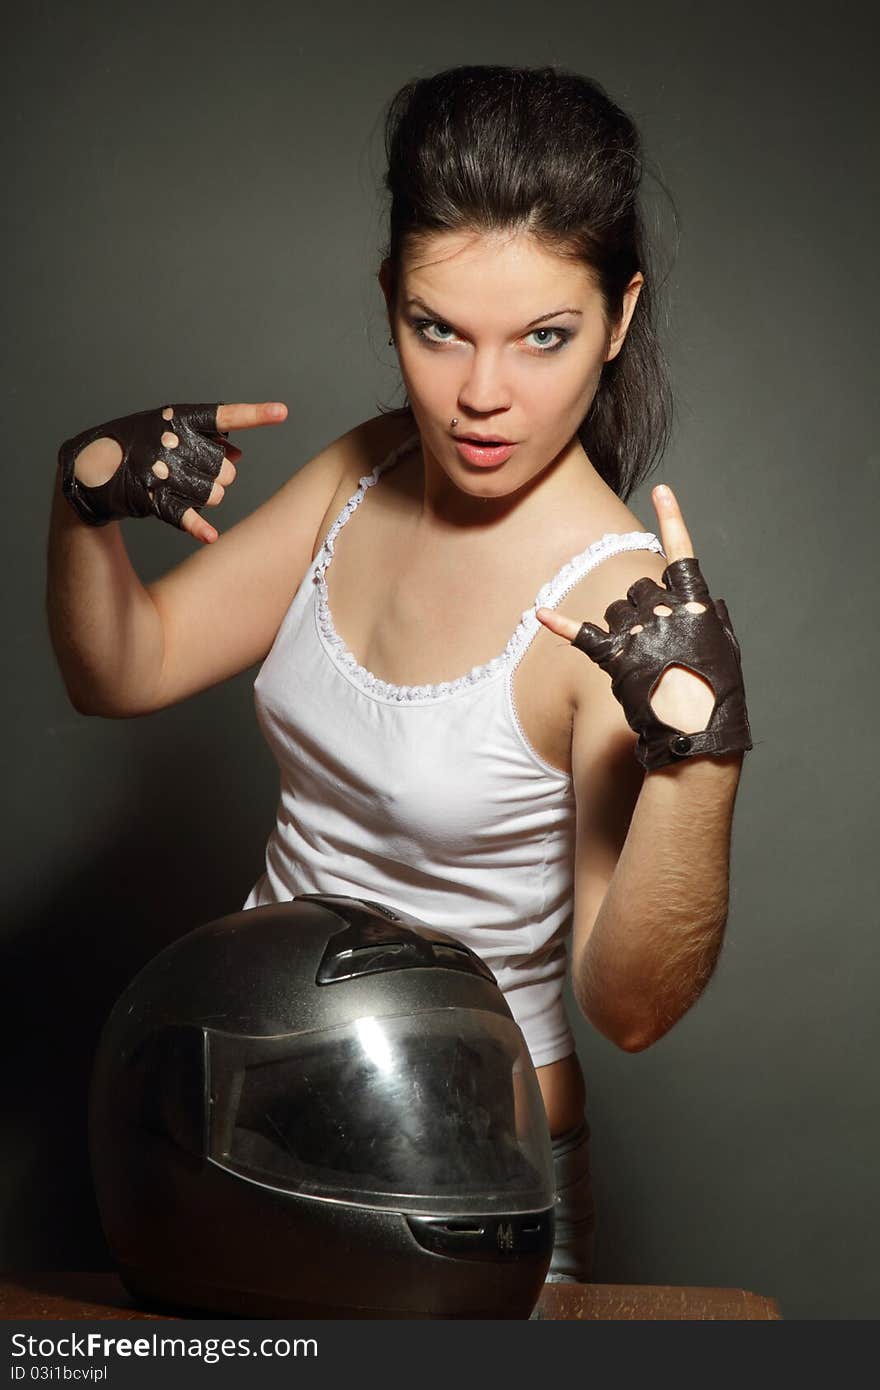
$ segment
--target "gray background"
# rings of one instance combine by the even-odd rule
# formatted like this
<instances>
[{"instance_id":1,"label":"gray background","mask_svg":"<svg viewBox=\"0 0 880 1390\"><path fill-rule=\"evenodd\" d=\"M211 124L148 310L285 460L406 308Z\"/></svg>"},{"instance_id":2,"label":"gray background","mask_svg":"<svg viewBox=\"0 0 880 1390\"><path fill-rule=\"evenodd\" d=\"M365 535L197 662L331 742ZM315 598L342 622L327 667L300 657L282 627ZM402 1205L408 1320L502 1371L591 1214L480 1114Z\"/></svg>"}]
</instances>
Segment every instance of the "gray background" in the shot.
<instances>
[{"instance_id":1,"label":"gray background","mask_svg":"<svg viewBox=\"0 0 880 1390\"><path fill-rule=\"evenodd\" d=\"M237 437L247 454L224 504L206 515L224 531L327 442L401 397L375 275L383 229L381 109L403 81L463 62L558 63L596 77L640 124L649 162L671 191L680 217L678 254L667 200L649 178L645 198L670 247L666 340L677 398L676 435L662 466L631 503L646 529L657 530L649 487L664 478L674 485L713 592L726 597L741 644L756 749L747 756L734 821L731 907L722 962L704 998L662 1042L637 1056L616 1051L569 1006L588 1083L599 1222L596 1281L733 1286L777 1297L787 1318L872 1318L878 1312L876 778L876 567L877 183L876 33L839 7L836 26L804 5L578 4L447 4L417 16L410 2L311 6L206 4L19 6L8 30L4 126L9 281L4 533L6 814L4 827L2 1268L99 1268L109 1264L90 1187L83 1122L89 1064L100 1024L123 985L165 942L238 906L259 873L275 810L278 774L253 718L252 672L142 721L85 719L70 707L49 644L43 604L45 541L56 446L84 426L166 400L286 400L287 424ZM145 583L182 560L197 542L152 521L123 524L130 555Z\"/></svg>"}]
</instances>

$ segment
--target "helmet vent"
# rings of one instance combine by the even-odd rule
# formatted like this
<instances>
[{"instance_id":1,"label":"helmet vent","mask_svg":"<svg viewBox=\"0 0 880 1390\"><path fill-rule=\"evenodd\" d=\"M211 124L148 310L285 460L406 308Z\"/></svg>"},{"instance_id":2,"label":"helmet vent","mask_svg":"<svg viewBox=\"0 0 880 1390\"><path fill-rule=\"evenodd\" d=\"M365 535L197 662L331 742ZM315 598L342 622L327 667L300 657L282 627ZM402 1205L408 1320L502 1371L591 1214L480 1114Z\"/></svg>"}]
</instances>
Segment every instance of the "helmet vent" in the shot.
<instances>
[{"instance_id":1,"label":"helmet vent","mask_svg":"<svg viewBox=\"0 0 880 1390\"><path fill-rule=\"evenodd\" d=\"M376 911L367 911L361 903L334 904L334 911L346 924L331 936L316 975L316 984L327 984L390 970L439 967L481 976L495 982L489 967L467 946L448 935L423 927L417 929L403 922L389 922Z\"/></svg>"}]
</instances>

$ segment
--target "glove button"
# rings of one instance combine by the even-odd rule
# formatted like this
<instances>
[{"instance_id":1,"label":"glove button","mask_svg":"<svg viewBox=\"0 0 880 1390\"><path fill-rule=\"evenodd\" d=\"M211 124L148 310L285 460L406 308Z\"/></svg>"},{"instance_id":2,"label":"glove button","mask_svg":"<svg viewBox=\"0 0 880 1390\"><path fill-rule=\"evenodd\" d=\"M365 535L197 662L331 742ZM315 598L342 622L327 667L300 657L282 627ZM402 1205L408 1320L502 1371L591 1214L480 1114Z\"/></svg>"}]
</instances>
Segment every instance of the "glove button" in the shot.
<instances>
[{"instance_id":1,"label":"glove button","mask_svg":"<svg viewBox=\"0 0 880 1390\"><path fill-rule=\"evenodd\" d=\"M680 734L672 737L669 742L670 751L678 755L683 756L689 753L692 747L692 739L686 735Z\"/></svg>"}]
</instances>

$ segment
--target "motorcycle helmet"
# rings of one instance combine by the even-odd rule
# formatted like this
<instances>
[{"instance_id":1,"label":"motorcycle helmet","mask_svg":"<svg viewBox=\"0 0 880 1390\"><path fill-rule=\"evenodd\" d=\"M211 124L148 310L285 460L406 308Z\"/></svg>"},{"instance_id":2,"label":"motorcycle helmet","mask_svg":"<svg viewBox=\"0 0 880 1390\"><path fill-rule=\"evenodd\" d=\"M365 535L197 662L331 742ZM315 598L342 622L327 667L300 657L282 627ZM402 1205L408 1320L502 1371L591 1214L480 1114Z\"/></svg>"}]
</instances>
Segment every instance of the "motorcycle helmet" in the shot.
<instances>
[{"instance_id":1,"label":"motorcycle helmet","mask_svg":"<svg viewBox=\"0 0 880 1390\"><path fill-rule=\"evenodd\" d=\"M123 1282L137 1300L243 1316L337 1318L528 1318L539 1296L553 1252L555 1190L551 1143L541 1094L527 1046L489 967L460 941L378 901L306 893L292 900L235 913L202 926L162 950L135 978L113 1007L98 1044L89 1097L89 1150L102 1227Z\"/></svg>"}]
</instances>

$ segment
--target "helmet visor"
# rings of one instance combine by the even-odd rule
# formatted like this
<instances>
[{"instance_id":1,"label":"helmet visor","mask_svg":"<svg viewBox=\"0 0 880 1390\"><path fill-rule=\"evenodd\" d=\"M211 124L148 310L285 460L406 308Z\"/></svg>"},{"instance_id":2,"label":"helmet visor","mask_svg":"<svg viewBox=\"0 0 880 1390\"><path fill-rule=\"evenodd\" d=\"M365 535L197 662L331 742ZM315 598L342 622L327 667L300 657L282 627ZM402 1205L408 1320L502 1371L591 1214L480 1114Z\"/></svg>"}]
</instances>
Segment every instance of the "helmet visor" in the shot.
<instances>
[{"instance_id":1,"label":"helmet visor","mask_svg":"<svg viewBox=\"0 0 880 1390\"><path fill-rule=\"evenodd\" d=\"M416 1212L537 1211L554 1205L552 1155L542 1095L520 1030L510 1018L487 1011L450 1008L392 1017L365 1017L337 1028L273 1037L243 1037L207 1030L211 1104L209 1154L214 1161L259 1182L315 1196Z\"/></svg>"}]
</instances>

